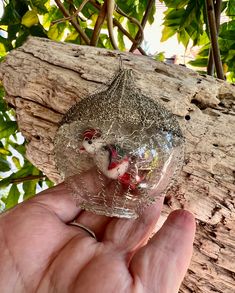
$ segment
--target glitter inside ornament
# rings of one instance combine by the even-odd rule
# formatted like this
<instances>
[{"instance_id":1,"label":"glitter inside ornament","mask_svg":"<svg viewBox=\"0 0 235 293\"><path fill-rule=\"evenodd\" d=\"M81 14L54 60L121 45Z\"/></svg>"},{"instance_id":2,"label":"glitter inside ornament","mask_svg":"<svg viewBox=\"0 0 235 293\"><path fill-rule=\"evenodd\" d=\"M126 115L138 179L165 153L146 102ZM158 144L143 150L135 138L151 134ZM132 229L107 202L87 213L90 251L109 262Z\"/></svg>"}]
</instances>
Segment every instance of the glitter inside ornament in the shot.
<instances>
[{"instance_id":1,"label":"glitter inside ornament","mask_svg":"<svg viewBox=\"0 0 235 293\"><path fill-rule=\"evenodd\" d=\"M183 160L183 136L178 123L173 115L165 107L142 94L135 87L130 70L121 69L111 83L108 89L92 95L75 104L65 115L55 137L55 157L57 166L63 178L73 193L74 198L81 207L99 214L130 218L138 217L142 209L164 194L176 177Z\"/></svg>"}]
</instances>

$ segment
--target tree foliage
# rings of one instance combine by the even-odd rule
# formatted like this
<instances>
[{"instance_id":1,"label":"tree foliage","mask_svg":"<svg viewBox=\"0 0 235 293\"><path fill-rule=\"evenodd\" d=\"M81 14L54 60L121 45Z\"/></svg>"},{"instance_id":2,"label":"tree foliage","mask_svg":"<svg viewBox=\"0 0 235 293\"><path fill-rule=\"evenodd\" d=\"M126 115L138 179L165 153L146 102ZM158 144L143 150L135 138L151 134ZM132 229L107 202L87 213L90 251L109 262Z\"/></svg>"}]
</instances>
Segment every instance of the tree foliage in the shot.
<instances>
[{"instance_id":1,"label":"tree foliage","mask_svg":"<svg viewBox=\"0 0 235 293\"><path fill-rule=\"evenodd\" d=\"M119 0L114 1L108 0L60 0L5 0L3 4L4 12L0 21L0 57L3 61L8 52L22 45L29 35L49 38L53 40L97 46L104 48L135 51L136 47L142 54L147 55L141 45L143 38L143 31L146 23L152 24L157 16L155 1L151 0L129 0L125 1ZM0 91L0 203L4 209L14 206L20 200L25 199L33 195L41 188L53 185L46 176L28 161L25 156L25 146L26 142L20 134L17 125L13 108L6 104L4 97L4 91L1 86ZM211 31L208 22L208 12L205 0L162 0L167 7L163 24L162 41L165 41L176 34L179 41L187 48L190 44L201 46L197 58L190 63L201 68L207 67L212 44L210 40ZM222 4L217 19L221 13L227 16L226 22L222 23L218 29L218 40L224 71L228 81L235 81L235 0L222 1L216 0L213 4ZM154 59L164 61L164 55L161 51Z\"/></svg>"}]
</instances>

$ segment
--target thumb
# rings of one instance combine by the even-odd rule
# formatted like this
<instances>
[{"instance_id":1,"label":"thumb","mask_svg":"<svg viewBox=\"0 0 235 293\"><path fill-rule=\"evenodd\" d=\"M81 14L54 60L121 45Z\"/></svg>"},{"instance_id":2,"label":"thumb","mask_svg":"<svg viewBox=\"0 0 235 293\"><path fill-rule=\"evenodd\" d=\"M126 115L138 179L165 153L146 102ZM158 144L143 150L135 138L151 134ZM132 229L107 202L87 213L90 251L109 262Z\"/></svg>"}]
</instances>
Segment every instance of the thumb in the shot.
<instances>
[{"instance_id":1,"label":"thumb","mask_svg":"<svg viewBox=\"0 0 235 293\"><path fill-rule=\"evenodd\" d=\"M187 211L183 210L177 210L170 214L163 226L155 236L150 240L146 246L139 250L137 254L134 256L130 265L130 270L133 276L136 289L140 287L144 289L148 288L150 292L155 292L174 293L178 292L181 282L182 282L187 270L191 259L193 248L193 243L195 232L195 220L193 215Z\"/></svg>"}]
</instances>

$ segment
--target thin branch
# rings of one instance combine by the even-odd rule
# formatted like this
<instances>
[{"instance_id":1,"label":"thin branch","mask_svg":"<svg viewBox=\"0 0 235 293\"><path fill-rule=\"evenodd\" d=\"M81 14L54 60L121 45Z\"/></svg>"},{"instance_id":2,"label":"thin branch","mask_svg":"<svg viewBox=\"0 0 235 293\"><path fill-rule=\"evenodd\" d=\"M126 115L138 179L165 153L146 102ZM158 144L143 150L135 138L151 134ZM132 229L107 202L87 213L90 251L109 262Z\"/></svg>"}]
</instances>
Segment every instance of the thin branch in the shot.
<instances>
[{"instance_id":1,"label":"thin branch","mask_svg":"<svg viewBox=\"0 0 235 293\"><path fill-rule=\"evenodd\" d=\"M99 10L100 10L99 14L94 27L93 33L91 39L90 45L93 46L97 46L98 41L101 29L103 24L106 17L107 9L107 2L105 1L102 7L98 6L98 7L93 4L95 3L91 3Z\"/></svg>"},{"instance_id":2,"label":"thin branch","mask_svg":"<svg viewBox=\"0 0 235 293\"><path fill-rule=\"evenodd\" d=\"M113 0L108 0L104 1L107 3L107 15L106 13L107 19L107 23L109 35L110 40L112 45L115 50L118 50L118 47L115 40L113 32L113 14L115 6L115 1Z\"/></svg>"},{"instance_id":3,"label":"thin branch","mask_svg":"<svg viewBox=\"0 0 235 293\"><path fill-rule=\"evenodd\" d=\"M90 39L88 37L77 22L75 21L77 20L71 19L70 20L71 23L77 31L81 36L81 37L88 46L90 43ZM70 15L66 8L64 6L61 2L60 0L55 0L56 3L59 8L65 17L70 17Z\"/></svg>"},{"instance_id":4,"label":"thin branch","mask_svg":"<svg viewBox=\"0 0 235 293\"><path fill-rule=\"evenodd\" d=\"M15 183L17 184L32 180L41 179L47 178L46 177L46 175L29 175L29 176L19 178L11 179L10 181L10 185L11 183Z\"/></svg>"},{"instance_id":5,"label":"thin branch","mask_svg":"<svg viewBox=\"0 0 235 293\"><path fill-rule=\"evenodd\" d=\"M116 5L116 10L120 15L124 16L130 20L130 21L138 26L140 34L140 36L138 40L138 47L139 45L143 40L144 35L143 28L140 22L136 19L132 17L131 17L124 12L118 7Z\"/></svg>"},{"instance_id":6,"label":"thin branch","mask_svg":"<svg viewBox=\"0 0 235 293\"><path fill-rule=\"evenodd\" d=\"M217 36L218 36L220 25L220 18L221 12L222 0L216 0L214 7L215 12L216 24L217 32ZM209 58L207 68L207 74L210 75L214 75L214 60L213 55L212 48L210 48Z\"/></svg>"},{"instance_id":7,"label":"thin branch","mask_svg":"<svg viewBox=\"0 0 235 293\"><path fill-rule=\"evenodd\" d=\"M150 13L153 6L155 2L155 0L149 0L147 5L145 13L141 22L141 25L143 29L144 29L144 28L146 24ZM139 30L136 35L135 37L135 41L137 42L133 43L133 44L130 49L130 52L133 52L137 47L139 43L140 46L139 39L141 38L141 34L140 30Z\"/></svg>"},{"instance_id":8,"label":"thin branch","mask_svg":"<svg viewBox=\"0 0 235 293\"><path fill-rule=\"evenodd\" d=\"M53 21L52 22L53 26L55 24L64 22L68 20L70 21L71 20L78 16L78 15L82 10L84 7L89 1L90 0L84 0L79 7L75 12L75 13L68 17L64 17L64 18Z\"/></svg>"},{"instance_id":9,"label":"thin branch","mask_svg":"<svg viewBox=\"0 0 235 293\"><path fill-rule=\"evenodd\" d=\"M134 43L137 41L131 36L129 32L125 30L119 22L115 19L113 19L114 26L115 24L121 32L128 37L131 42ZM141 47L137 45L137 49L139 50L142 55L147 56L147 54Z\"/></svg>"},{"instance_id":10,"label":"thin branch","mask_svg":"<svg viewBox=\"0 0 235 293\"><path fill-rule=\"evenodd\" d=\"M220 54L218 42L217 32L215 16L213 0L206 0L207 7L208 21L210 34L212 50L215 64L216 69L217 77L224 80L225 79L224 76L222 64L220 56Z\"/></svg>"},{"instance_id":11,"label":"thin branch","mask_svg":"<svg viewBox=\"0 0 235 293\"><path fill-rule=\"evenodd\" d=\"M130 40L130 41L134 43L135 42L136 42L134 38L132 37L128 31L126 31L118 21L117 19L113 18L113 24L117 26L123 34L127 36ZM101 10L103 7L103 5L101 9L101 6L93 0L90 1L91 3L96 9ZM147 55L146 53L141 47L137 47L141 54L146 56ZM97 35L97 39L98 39L99 35L98 33ZM104 18L106 17L104 16L103 16ZM93 43L92 45L94 45ZM95 29L94 30L95 32ZM94 32L93 33L94 35ZM92 44L92 41L91 42Z\"/></svg>"}]
</instances>

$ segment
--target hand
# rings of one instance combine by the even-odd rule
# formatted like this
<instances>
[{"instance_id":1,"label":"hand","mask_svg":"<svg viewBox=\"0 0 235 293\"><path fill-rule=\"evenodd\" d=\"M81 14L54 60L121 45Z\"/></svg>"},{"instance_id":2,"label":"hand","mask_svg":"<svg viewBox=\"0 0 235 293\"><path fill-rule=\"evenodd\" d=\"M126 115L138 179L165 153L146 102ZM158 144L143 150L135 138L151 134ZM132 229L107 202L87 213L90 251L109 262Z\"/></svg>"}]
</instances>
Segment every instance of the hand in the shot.
<instances>
[{"instance_id":1,"label":"hand","mask_svg":"<svg viewBox=\"0 0 235 293\"><path fill-rule=\"evenodd\" d=\"M79 209L75 204L65 185L60 184L0 215L0 292L7 293L35 292L44 293L50 292L109 293L114 292L121 293L125 292L177 293L190 262L195 231L195 222L193 217L189 212L181 210L172 212L159 232L147 243L159 217L162 206L162 200L146 209L141 217L136 220L119 219L96 215ZM67 224L74 219L92 230L96 234L98 241L83 229Z\"/></svg>"}]
</instances>

